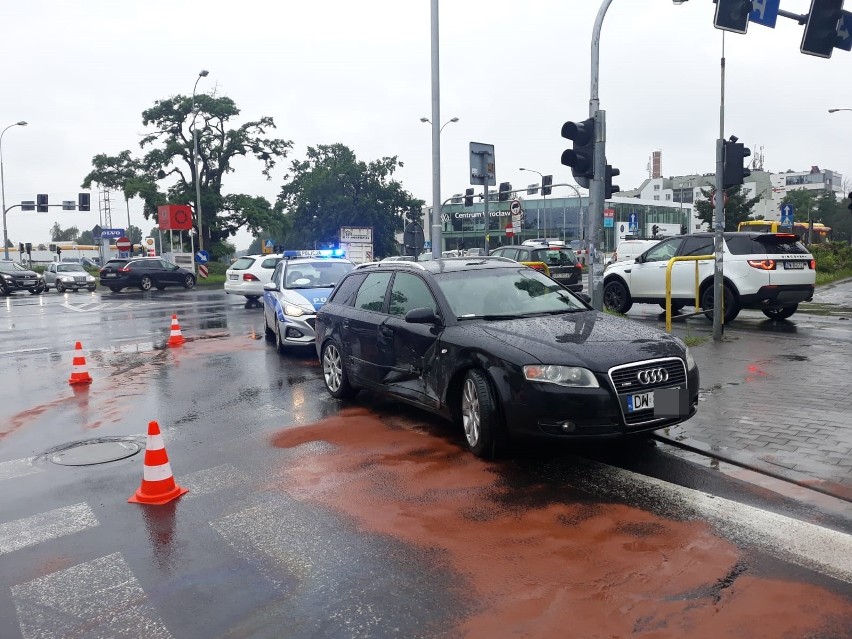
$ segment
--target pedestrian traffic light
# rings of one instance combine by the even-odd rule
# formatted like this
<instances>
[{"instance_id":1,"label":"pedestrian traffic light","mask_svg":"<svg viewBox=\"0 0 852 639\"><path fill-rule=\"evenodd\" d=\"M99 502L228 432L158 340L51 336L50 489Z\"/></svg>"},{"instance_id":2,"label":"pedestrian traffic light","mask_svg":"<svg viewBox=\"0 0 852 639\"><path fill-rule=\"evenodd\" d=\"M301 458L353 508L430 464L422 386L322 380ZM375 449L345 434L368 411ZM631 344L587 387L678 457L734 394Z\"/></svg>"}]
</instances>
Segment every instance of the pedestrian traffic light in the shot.
<instances>
[{"instance_id":1,"label":"pedestrian traffic light","mask_svg":"<svg viewBox=\"0 0 852 639\"><path fill-rule=\"evenodd\" d=\"M90 211L90 193L78 193L78 211Z\"/></svg>"},{"instance_id":2,"label":"pedestrian traffic light","mask_svg":"<svg viewBox=\"0 0 852 639\"><path fill-rule=\"evenodd\" d=\"M839 43L838 25L842 12L843 0L812 0L800 47L802 53L830 59L834 46Z\"/></svg>"},{"instance_id":3,"label":"pedestrian traffic light","mask_svg":"<svg viewBox=\"0 0 852 639\"><path fill-rule=\"evenodd\" d=\"M620 175L620 170L609 165L606 165L605 176L605 199L611 198L613 193L620 191L620 186L612 184L612 177Z\"/></svg>"},{"instance_id":4,"label":"pedestrian traffic light","mask_svg":"<svg viewBox=\"0 0 852 639\"><path fill-rule=\"evenodd\" d=\"M550 195L552 193L552 189L553 175L546 175L542 177L541 195L544 196Z\"/></svg>"},{"instance_id":5,"label":"pedestrian traffic light","mask_svg":"<svg viewBox=\"0 0 852 639\"><path fill-rule=\"evenodd\" d=\"M36 208L37 212L48 212L48 194L37 194L37 206Z\"/></svg>"},{"instance_id":6,"label":"pedestrian traffic light","mask_svg":"<svg viewBox=\"0 0 852 639\"><path fill-rule=\"evenodd\" d=\"M742 34L747 33L749 14L753 9L753 4L752 0L717 0L716 9L714 19L714 26L719 29L730 31Z\"/></svg>"},{"instance_id":7,"label":"pedestrian traffic light","mask_svg":"<svg viewBox=\"0 0 852 639\"><path fill-rule=\"evenodd\" d=\"M590 118L581 122L565 122L562 127L561 132L562 137L573 141L573 148L565 150L562 154L561 161L563 165L571 167L573 177L578 184L585 188L589 188L589 183L594 177L595 124L594 119Z\"/></svg>"},{"instance_id":8,"label":"pedestrian traffic light","mask_svg":"<svg viewBox=\"0 0 852 639\"><path fill-rule=\"evenodd\" d=\"M499 184L498 201L506 201L509 199L512 186L509 182L504 182Z\"/></svg>"},{"instance_id":9,"label":"pedestrian traffic light","mask_svg":"<svg viewBox=\"0 0 852 639\"><path fill-rule=\"evenodd\" d=\"M743 143L738 143L736 136L731 136L729 140L724 142L723 179L724 189L743 184L744 178L750 175L751 171L747 168L743 164L746 157L750 156L750 150L745 147Z\"/></svg>"},{"instance_id":10,"label":"pedestrian traffic light","mask_svg":"<svg viewBox=\"0 0 852 639\"><path fill-rule=\"evenodd\" d=\"M474 188L468 188L465 190L464 201L464 207L473 207L474 192Z\"/></svg>"}]
</instances>

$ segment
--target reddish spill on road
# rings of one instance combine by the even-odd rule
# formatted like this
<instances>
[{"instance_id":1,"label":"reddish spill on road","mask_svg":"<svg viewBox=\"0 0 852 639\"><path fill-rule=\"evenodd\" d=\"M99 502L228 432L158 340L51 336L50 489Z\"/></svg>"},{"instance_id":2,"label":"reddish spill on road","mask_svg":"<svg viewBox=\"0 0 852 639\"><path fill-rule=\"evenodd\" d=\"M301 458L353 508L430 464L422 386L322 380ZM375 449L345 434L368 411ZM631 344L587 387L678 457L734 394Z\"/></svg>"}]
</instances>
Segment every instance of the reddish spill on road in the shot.
<instances>
[{"instance_id":1,"label":"reddish spill on road","mask_svg":"<svg viewBox=\"0 0 852 639\"><path fill-rule=\"evenodd\" d=\"M811 584L760 578L746 571L725 588L720 586L743 558L739 550L700 522L676 522L624 505L572 503L568 497L554 501L551 487L514 489L502 480L500 464L486 464L452 443L386 422L366 409L351 408L316 424L282 431L273 437L273 445L285 448L320 439L338 445L334 452L300 458L284 471L284 489L297 499L318 502L354 518L365 531L390 535L412 545L443 550L465 583L461 586L477 604L459 630L465 637L674 637L707 638L842 636L852 625L852 611L845 599Z\"/></svg>"}]
</instances>

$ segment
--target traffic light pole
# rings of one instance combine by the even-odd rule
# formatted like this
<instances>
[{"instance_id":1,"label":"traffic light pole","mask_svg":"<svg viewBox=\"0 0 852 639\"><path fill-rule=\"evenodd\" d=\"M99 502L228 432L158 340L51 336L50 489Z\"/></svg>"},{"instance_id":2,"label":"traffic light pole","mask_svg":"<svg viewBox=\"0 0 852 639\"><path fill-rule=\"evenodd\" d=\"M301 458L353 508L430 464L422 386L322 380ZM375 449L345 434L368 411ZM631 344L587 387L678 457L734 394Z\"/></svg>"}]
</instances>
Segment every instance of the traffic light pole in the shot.
<instances>
[{"instance_id":1,"label":"traffic light pole","mask_svg":"<svg viewBox=\"0 0 852 639\"><path fill-rule=\"evenodd\" d=\"M716 165L715 188L714 217L714 248L715 258L714 262L713 331L713 341L721 341L723 333L723 309L724 289L723 266L723 233L725 226L724 203L724 154L725 150L724 137L725 77L725 34L723 30L722 37L720 115L720 133L719 138L716 142Z\"/></svg>"}]
</instances>

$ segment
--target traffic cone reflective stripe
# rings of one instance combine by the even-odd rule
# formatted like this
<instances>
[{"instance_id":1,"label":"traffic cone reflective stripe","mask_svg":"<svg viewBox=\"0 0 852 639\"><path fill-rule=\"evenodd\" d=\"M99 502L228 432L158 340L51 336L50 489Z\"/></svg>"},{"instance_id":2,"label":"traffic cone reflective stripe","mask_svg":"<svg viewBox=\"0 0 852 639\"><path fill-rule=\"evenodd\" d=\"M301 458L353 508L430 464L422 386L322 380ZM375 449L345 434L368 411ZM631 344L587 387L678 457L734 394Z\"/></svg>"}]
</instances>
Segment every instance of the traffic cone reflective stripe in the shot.
<instances>
[{"instance_id":1,"label":"traffic cone reflective stripe","mask_svg":"<svg viewBox=\"0 0 852 639\"><path fill-rule=\"evenodd\" d=\"M127 502L157 505L163 505L187 492L188 489L178 486L175 482L157 421L151 421L149 424L143 470L143 477L140 487Z\"/></svg>"},{"instance_id":2,"label":"traffic cone reflective stripe","mask_svg":"<svg viewBox=\"0 0 852 639\"><path fill-rule=\"evenodd\" d=\"M172 315L170 336L168 342L168 346L178 346L183 344L185 340L181 333L176 314Z\"/></svg>"},{"instance_id":3,"label":"traffic cone reflective stripe","mask_svg":"<svg viewBox=\"0 0 852 639\"><path fill-rule=\"evenodd\" d=\"M72 373L69 379L69 384L73 385L84 384L89 384L93 381L86 369L86 360L83 354L81 342L77 341L75 345L75 353L72 364Z\"/></svg>"}]
</instances>

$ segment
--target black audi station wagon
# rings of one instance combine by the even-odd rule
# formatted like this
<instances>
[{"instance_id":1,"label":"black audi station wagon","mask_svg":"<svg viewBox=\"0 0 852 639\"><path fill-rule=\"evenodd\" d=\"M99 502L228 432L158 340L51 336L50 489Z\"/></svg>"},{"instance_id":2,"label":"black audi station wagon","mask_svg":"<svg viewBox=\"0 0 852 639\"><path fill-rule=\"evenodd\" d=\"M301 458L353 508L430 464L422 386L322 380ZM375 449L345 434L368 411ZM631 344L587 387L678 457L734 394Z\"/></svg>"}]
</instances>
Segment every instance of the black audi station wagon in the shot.
<instances>
[{"instance_id":1,"label":"black audi station wagon","mask_svg":"<svg viewBox=\"0 0 852 639\"><path fill-rule=\"evenodd\" d=\"M696 413L700 374L687 346L677 338L634 321L593 310L585 301L545 275L509 259L497 257L460 257L421 262L386 262L361 265L340 281L316 318L317 347L328 392L336 398L352 397L361 388L387 394L461 423L469 449L478 456L493 457L518 436L569 438L621 436L647 432L684 421Z\"/></svg>"}]
</instances>

